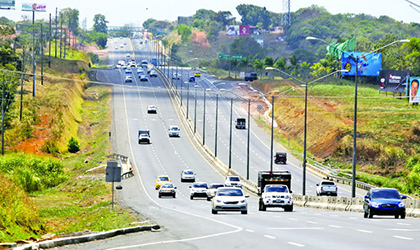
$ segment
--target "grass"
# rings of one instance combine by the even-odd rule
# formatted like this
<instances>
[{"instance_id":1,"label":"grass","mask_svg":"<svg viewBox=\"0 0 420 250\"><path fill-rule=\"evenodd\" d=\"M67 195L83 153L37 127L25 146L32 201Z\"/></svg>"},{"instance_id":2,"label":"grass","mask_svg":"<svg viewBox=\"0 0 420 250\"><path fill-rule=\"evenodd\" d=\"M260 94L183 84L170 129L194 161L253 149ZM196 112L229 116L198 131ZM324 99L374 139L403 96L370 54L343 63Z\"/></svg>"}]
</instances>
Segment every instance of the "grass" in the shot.
<instances>
[{"instance_id":1,"label":"grass","mask_svg":"<svg viewBox=\"0 0 420 250\"><path fill-rule=\"evenodd\" d=\"M407 160L417 155L420 149L420 137L417 132L419 127L420 107L410 105L406 99L397 98L378 91L377 86L366 84L360 84L358 90L357 137L357 165L358 179L379 185L391 186L415 195L420 193L420 184L415 173L406 168ZM309 88L308 93L308 104L307 143L308 155L322 162L326 161L330 164L345 170L351 168L352 160L354 100L354 86L351 81L330 79ZM279 126L276 137L279 142L286 146L290 137L290 149L298 158L302 157L304 109L304 89L295 86L295 90L275 99L275 119ZM268 80L264 79L253 83L253 86L267 93L271 89L278 89L281 93L294 85L284 80ZM379 177L383 178L387 181L376 181Z\"/></svg>"}]
</instances>

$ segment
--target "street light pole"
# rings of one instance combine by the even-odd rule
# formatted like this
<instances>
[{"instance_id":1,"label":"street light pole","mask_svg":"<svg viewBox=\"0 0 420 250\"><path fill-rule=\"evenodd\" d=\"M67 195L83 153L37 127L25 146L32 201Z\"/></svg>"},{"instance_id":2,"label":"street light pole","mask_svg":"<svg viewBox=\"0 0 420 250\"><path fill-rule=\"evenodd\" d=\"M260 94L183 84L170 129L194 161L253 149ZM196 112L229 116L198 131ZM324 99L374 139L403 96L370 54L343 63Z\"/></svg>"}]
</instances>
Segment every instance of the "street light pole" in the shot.
<instances>
[{"instance_id":1,"label":"street light pole","mask_svg":"<svg viewBox=\"0 0 420 250\"><path fill-rule=\"evenodd\" d=\"M195 84L195 103L194 118L194 135L196 132L196 117L197 101L197 87Z\"/></svg>"},{"instance_id":2,"label":"street light pole","mask_svg":"<svg viewBox=\"0 0 420 250\"><path fill-rule=\"evenodd\" d=\"M272 97L272 114L271 131L271 142L270 159L270 171L274 170L273 169L273 134L274 118L274 95L270 96Z\"/></svg>"},{"instance_id":3,"label":"street light pole","mask_svg":"<svg viewBox=\"0 0 420 250\"><path fill-rule=\"evenodd\" d=\"M250 124L250 99L248 99L248 123L247 144L247 180L249 180L249 168L250 158L249 160L250 152L250 129L251 131Z\"/></svg>"},{"instance_id":4,"label":"street light pole","mask_svg":"<svg viewBox=\"0 0 420 250\"><path fill-rule=\"evenodd\" d=\"M307 159L306 161L307 136L307 97L308 85L309 84L305 83L305 93L304 118L304 141L303 150L304 148L303 157L303 162L302 166L303 170L302 186L302 195L305 195L306 193L306 165Z\"/></svg>"},{"instance_id":5,"label":"street light pole","mask_svg":"<svg viewBox=\"0 0 420 250\"><path fill-rule=\"evenodd\" d=\"M189 91L190 93L189 85L189 81L187 84L187 104L186 117L187 121L189 118Z\"/></svg>"},{"instance_id":6,"label":"street light pole","mask_svg":"<svg viewBox=\"0 0 420 250\"><path fill-rule=\"evenodd\" d=\"M232 145L232 119L233 103L233 97L231 100L230 120L230 131L229 148L229 169L231 169L231 161Z\"/></svg>"},{"instance_id":7,"label":"street light pole","mask_svg":"<svg viewBox=\"0 0 420 250\"><path fill-rule=\"evenodd\" d=\"M203 137L202 144L205 145L205 128L206 112L206 89L202 92L204 92L204 105L203 110L204 108L203 113Z\"/></svg>"},{"instance_id":8,"label":"street light pole","mask_svg":"<svg viewBox=\"0 0 420 250\"><path fill-rule=\"evenodd\" d=\"M215 156L217 159L217 145L218 137L217 139L218 133L218 101L219 97L218 99L218 94L216 94L216 114L215 131Z\"/></svg>"}]
</instances>

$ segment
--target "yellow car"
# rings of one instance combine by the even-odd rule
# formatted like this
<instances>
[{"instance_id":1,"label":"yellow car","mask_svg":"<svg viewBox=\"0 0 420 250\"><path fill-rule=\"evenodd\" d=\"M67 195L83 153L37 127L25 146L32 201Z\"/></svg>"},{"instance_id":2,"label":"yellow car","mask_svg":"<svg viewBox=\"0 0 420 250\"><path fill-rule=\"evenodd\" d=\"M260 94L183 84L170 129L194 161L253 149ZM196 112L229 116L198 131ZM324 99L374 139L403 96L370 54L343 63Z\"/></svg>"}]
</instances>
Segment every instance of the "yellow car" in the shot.
<instances>
[{"instance_id":1,"label":"yellow car","mask_svg":"<svg viewBox=\"0 0 420 250\"><path fill-rule=\"evenodd\" d=\"M158 193L158 197L161 198L163 196L173 196L171 197L176 198L176 187L170 182L166 182L162 183L159 189Z\"/></svg>"},{"instance_id":2,"label":"yellow car","mask_svg":"<svg viewBox=\"0 0 420 250\"><path fill-rule=\"evenodd\" d=\"M194 77L201 77L201 73L199 72L195 72L194 75Z\"/></svg>"},{"instance_id":3,"label":"yellow car","mask_svg":"<svg viewBox=\"0 0 420 250\"><path fill-rule=\"evenodd\" d=\"M158 190L162 184L167 183L171 183L171 179L166 175L161 175L157 177L155 181L155 189Z\"/></svg>"}]
</instances>

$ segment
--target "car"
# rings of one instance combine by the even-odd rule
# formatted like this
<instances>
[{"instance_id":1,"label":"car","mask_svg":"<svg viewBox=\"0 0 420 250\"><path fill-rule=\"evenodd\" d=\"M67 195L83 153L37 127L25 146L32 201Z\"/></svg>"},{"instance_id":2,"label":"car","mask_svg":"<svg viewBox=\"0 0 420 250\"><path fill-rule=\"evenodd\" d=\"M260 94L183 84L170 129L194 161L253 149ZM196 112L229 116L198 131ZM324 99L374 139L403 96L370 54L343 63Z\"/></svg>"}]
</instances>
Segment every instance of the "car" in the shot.
<instances>
[{"instance_id":1,"label":"car","mask_svg":"<svg viewBox=\"0 0 420 250\"><path fill-rule=\"evenodd\" d=\"M216 214L220 211L239 211L243 214L247 214L248 208L247 198L250 197L244 195L242 189L234 187L221 187L217 189L216 195L212 198L212 214Z\"/></svg>"},{"instance_id":2,"label":"car","mask_svg":"<svg viewBox=\"0 0 420 250\"><path fill-rule=\"evenodd\" d=\"M126 74L132 74L132 69L130 68L126 68L125 71Z\"/></svg>"},{"instance_id":3,"label":"car","mask_svg":"<svg viewBox=\"0 0 420 250\"><path fill-rule=\"evenodd\" d=\"M144 143L150 144L151 143L150 136L147 134L140 134L138 138L138 142L139 144Z\"/></svg>"},{"instance_id":4,"label":"car","mask_svg":"<svg viewBox=\"0 0 420 250\"><path fill-rule=\"evenodd\" d=\"M237 176L227 176L224 183L226 187L237 187L241 188L242 187L242 183L239 177Z\"/></svg>"},{"instance_id":5,"label":"car","mask_svg":"<svg viewBox=\"0 0 420 250\"><path fill-rule=\"evenodd\" d=\"M266 211L267 206L268 207L280 207L284 209L284 211L288 212L292 212L293 210L293 198L291 193L289 190L287 185L274 184L270 184L265 186L263 191L262 192L261 197L259 201L259 211Z\"/></svg>"},{"instance_id":6,"label":"car","mask_svg":"<svg viewBox=\"0 0 420 250\"><path fill-rule=\"evenodd\" d=\"M140 81L148 81L148 79L146 75L140 75L139 79L140 77Z\"/></svg>"},{"instance_id":7,"label":"car","mask_svg":"<svg viewBox=\"0 0 420 250\"><path fill-rule=\"evenodd\" d=\"M176 80L180 80L181 78L181 74L177 73L173 73L172 78L172 79Z\"/></svg>"},{"instance_id":8,"label":"car","mask_svg":"<svg viewBox=\"0 0 420 250\"><path fill-rule=\"evenodd\" d=\"M201 77L201 73L199 72L195 72L194 75L194 77Z\"/></svg>"},{"instance_id":9,"label":"car","mask_svg":"<svg viewBox=\"0 0 420 250\"><path fill-rule=\"evenodd\" d=\"M147 113L157 113L157 107L154 105L149 105L147 111Z\"/></svg>"},{"instance_id":10,"label":"car","mask_svg":"<svg viewBox=\"0 0 420 250\"><path fill-rule=\"evenodd\" d=\"M274 156L274 160L275 164L280 164L278 163L286 164L287 160L287 153L283 152L276 152Z\"/></svg>"},{"instance_id":11,"label":"car","mask_svg":"<svg viewBox=\"0 0 420 250\"><path fill-rule=\"evenodd\" d=\"M258 79L257 74L256 72L249 72L245 73L245 75L244 80L247 81L253 81Z\"/></svg>"},{"instance_id":12,"label":"car","mask_svg":"<svg viewBox=\"0 0 420 250\"><path fill-rule=\"evenodd\" d=\"M189 82L195 82L195 76L194 78L193 76L189 78Z\"/></svg>"},{"instance_id":13,"label":"car","mask_svg":"<svg viewBox=\"0 0 420 250\"><path fill-rule=\"evenodd\" d=\"M190 198L192 201L194 197L207 197L207 192L208 186L206 182L196 182L191 185L193 186L190 186Z\"/></svg>"},{"instance_id":14,"label":"car","mask_svg":"<svg viewBox=\"0 0 420 250\"><path fill-rule=\"evenodd\" d=\"M209 186L208 190L207 191L207 201L209 201L214 197L216 193L218 188L223 187L224 187L226 186L222 183L211 183Z\"/></svg>"},{"instance_id":15,"label":"car","mask_svg":"<svg viewBox=\"0 0 420 250\"><path fill-rule=\"evenodd\" d=\"M141 67L148 67L148 61L146 60L142 60L141 65Z\"/></svg>"},{"instance_id":16,"label":"car","mask_svg":"<svg viewBox=\"0 0 420 250\"><path fill-rule=\"evenodd\" d=\"M159 175L155 180L155 189L158 191L161 186L162 185L166 183L170 183L172 182L168 175Z\"/></svg>"},{"instance_id":17,"label":"car","mask_svg":"<svg viewBox=\"0 0 420 250\"><path fill-rule=\"evenodd\" d=\"M151 70L150 74L148 75L151 77L157 77L158 76L156 71L155 70Z\"/></svg>"},{"instance_id":18,"label":"car","mask_svg":"<svg viewBox=\"0 0 420 250\"><path fill-rule=\"evenodd\" d=\"M130 76L126 76L125 78L125 82L133 82L133 78Z\"/></svg>"},{"instance_id":19,"label":"car","mask_svg":"<svg viewBox=\"0 0 420 250\"><path fill-rule=\"evenodd\" d=\"M168 137L180 137L179 131L180 131L179 127L174 125L171 125L169 129L168 135L170 136Z\"/></svg>"},{"instance_id":20,"label":"car","mask_svg":"<svg viewBox=\"0 0 420 250\"><path fill-rule=\"evenodd\" d=\"M144 74L144 70L142 68L138 68L137 71L138 74Z\"/></svg>"},{"instance_id":21,"label":"car","mask_svg":"<svg viewBox=\"0 0 420 250\"><path fill-rule=\"evenodd\" d=\"M130 57L132 56L128 53L127 52L126 57Z\"/></svg>"},{"instance_id":22,"label":"car","mask_svg":"<svg viewBox=\"0 0 420 250\"><path fill-rule=\"evenodd\" d=\"M337 196L338 190L337 184L332 181L324 180L316 184L316 195L319 196L325 195L330 196Z\"/></svg>"},{"instance_id":23,"label":"car","mask_svg":"<svg viewBox=\"0 0 420 250\"><path fill-rule=\"evenodd\" d=\"M161 198L163 196L173 196L171 197L176 198L176 188L172 183L168 182L163 182L165 183L162 183L158 191L158 197Z\"/></svg>"},{"instance_id":24,"label":"car","mask_svg":"<svg viewBox=\"0 0 420 250\"><path fill-rule=\"evenodd\" d=\"M128 67L125 63L122 67L124 70L128 68Z\"/></svg>"},{"instance_id":25,"label":"car","mask_svg":"<svg viewBox=\"0 0 420 250\"><path fill-rule=\"evenodd\" d=\"M120 48L124 48L124 45L122 44L121 43Z\"/></svg>"},{"instance_id":26,"label":"car","mask_svg":"<svg viewBox=\"0 0 420 250\"><path fill-rule=\"evenodd\" d=\"M148 74L150 73L152 69L148 67L147 68L146 70Z\"/></svg>"},{"instance_id":27,"label":"car","mask_svg":"<svg viewBox=\"0 0 420 250\"><path fill-rule=\"evenodd\" d=\"M235 128L238 129L246 129L246 119L244 118L238 118L237 117L236 122Z\"/></svg>"},{"instance_id":28,"label":"car","mask_svg":"<svg viewBox=\"0 0 420 250\"><path fill-rule=\"evenodd\" d=\"M405 205L403 201L407 197L405 195L401 196L397 190L393 188L371 188L367 193L364 198L363 208L364 214L364 218L373 218L374 215L393 215L396 219L400 217L405 220L406 214L406 210Z\"/></svg>"},{"instance_id":29,"label":"car","mask_svg":"<svg viewBox=\"0 0 420 250\"><path fill-rule=\"evenodd\" d=\"M195 182L195 176L196 176L195 174L192 170L188 169L187 170L183 170L181 173L181 182L187 182L187 181L191 182Z\"/></svg>"}]
</instances>

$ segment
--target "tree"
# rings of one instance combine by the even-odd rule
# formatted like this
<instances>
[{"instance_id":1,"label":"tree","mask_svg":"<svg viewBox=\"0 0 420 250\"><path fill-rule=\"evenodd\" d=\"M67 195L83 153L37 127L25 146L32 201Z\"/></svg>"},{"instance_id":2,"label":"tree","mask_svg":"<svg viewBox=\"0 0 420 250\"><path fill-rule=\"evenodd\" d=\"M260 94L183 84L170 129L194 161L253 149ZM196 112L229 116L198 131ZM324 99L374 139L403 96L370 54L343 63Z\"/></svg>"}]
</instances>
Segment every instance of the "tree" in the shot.
<instances>
[{"instance_id":1,"label":"tree","mask_svg":"<svg viewBox=\"0 0 420 250\"><path fill-rule=\"evenodd\" d=\"M192 30L190 26L183 24L179 24L177 29L178 31L178 35L181 35L181 38L183 42L184 42L188 41L192 33Z\"/></svg>"},{"instance_id":2,"label":"tree","mask_svg":"<svg viewBox=\"0 0 420 250\"><path fill-rule=\"evenodd\" d=\"M230 50L231 54L235 54L242 55L245 57L261 58L264 56L265 52L257 42L253 39L249 37L241 37L239 38L234 40L234 41L230 46Z\"/></svg>"},{"instance_id":3,"label":"tree","mask_svg":"<svg viewBox=\"0 0 420 250\"><path fill-rule=\"evenodd\" d=\"M96 14L94 17L93 21L94 21L93 29L97 32L106 34L107 32L107 25L108 21L106 21L106 19L104 15L100 14Z\"/></svg>"},{"instance_id":4,"label":"tree","mask_svg":"<svg viewBox=\"0 0 420 250\"><path fill-rule=\"evenodd\" d=\"M262 74L265 68L265 66L263 60L257 59L255 59L253 63L253 67L256 71L260 73L260 79L262 79Z\"/></svg>"},{"instance_id":5,"label":"tree","mask_svg":"<svg viewBox=\"0 0 420 250\"><path fill-rule=\"evenodd\" d=\"M147 20L143 22L143 27L146 29L151 29L149 28L153 27L153 23L157 22L156 21L155 19L151 18L147 19Z\"/></svg>"},{"instance_id":6,"label":"tree","mask_svg":"<svg viewBox=\"0 0 420 250\"><path fill-rule=\"evenodd\" d=\"M281 70L285 70L286 68L286 59L283 57L281 57L277 59L274 63L274 67L275 67Z\"/></svg>"},{"instance_id":7,"label":"tree","mask_svg":"<svg viewBox=\"0 0 420 250\"><path fill-rule=\"evenodd\" d=\"M69 29L73 34L78 35L79 33L79 11L76 9L66 8L61 11L62 19L64 25L68 26Z\"/></svg>"}]
</instances>

